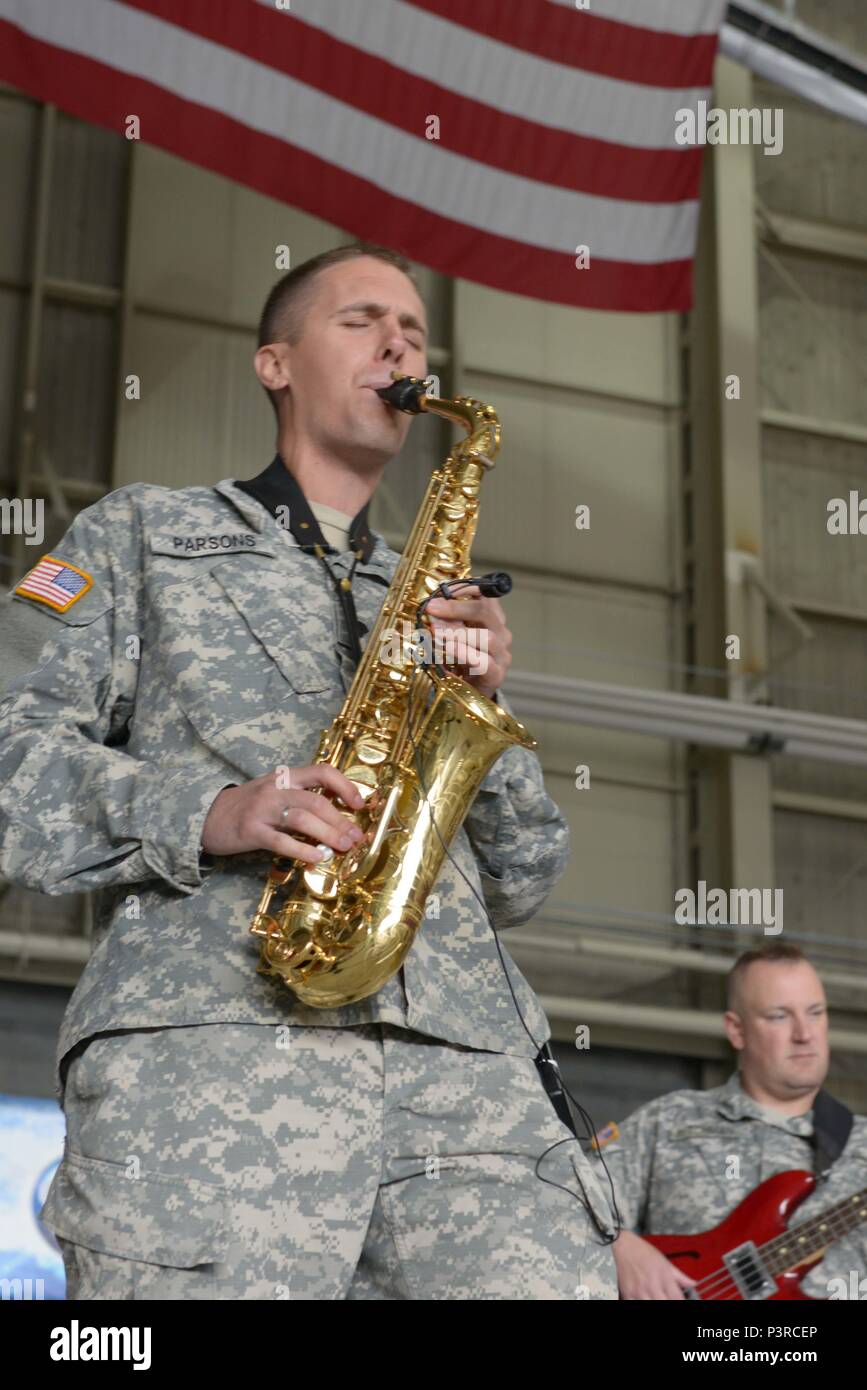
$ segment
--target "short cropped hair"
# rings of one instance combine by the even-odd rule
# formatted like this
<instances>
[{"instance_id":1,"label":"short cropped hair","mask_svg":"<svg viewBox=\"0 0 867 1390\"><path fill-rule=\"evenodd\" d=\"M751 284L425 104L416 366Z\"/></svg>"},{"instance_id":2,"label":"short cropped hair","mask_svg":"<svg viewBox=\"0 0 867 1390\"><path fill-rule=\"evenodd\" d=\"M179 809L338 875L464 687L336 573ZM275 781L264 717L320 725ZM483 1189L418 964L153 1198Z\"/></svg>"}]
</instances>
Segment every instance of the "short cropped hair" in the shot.
<instances>
[{"instance_id":1,"label":"short cropped hair","mask_svg":"<svg viewBox=\"0 0 867 1390\"><path fill-rule=\"evenodd\" d=\"M752 964L759 962L780 962L797 963L807 960L798 946L779 942L765 944L759 948L745 951L736 960L727 977L727 1008L732 1011L736 1007L741 979Z\"/></svg>"},{"instance_id":2,"label":"short cropped hair","mask_svg":"<svg viewBox=\"0 0 867 1390\"><path fill-rule=\"evenodd\" d=\"M329 250L312 257L292 269L273 286L266 300L260 319L258 333L258 346L285 341L294 346L301 338L305 314L313 298L314 280L318 274L332 266L358 257L372 257L391 265L403 273L418 287L410 261L401 253L378 244L360 241ZM263 387L270 400L279 421L279 393Z\"/></svg>"}]
</instances>

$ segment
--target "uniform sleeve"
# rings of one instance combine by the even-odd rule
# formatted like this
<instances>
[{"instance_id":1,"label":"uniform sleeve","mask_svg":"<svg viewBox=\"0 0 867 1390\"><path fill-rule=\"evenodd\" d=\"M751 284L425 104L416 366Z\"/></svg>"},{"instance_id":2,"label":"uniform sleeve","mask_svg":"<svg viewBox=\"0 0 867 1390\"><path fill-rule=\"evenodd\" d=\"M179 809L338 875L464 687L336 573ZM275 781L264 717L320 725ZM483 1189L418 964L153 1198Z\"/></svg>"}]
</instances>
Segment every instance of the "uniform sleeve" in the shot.
<instances>
[{"instance_id":1,"label":"uniform sleeve","mask_svg":"<svg viewBox=\"0 0 867 1390\"><path fill-rule=\"evenodd\" d=\"M659 1120L659 1101L654 1100L639 1108L618 1126L620 1136L603 1146L601 1153L611 1175L623 1228L644 1235L650 1185Z\"/></svg>"},{"instance_id":2,"label":"uniform sleeve","mask_svg":"<svg viewBox=\"0 0 867 1390\"><path fill-rule=\"evenodd\" d=\"M182 766L137 760L122 750L135 709L138 666L133 639L141 636L142 587L137 518L126 488L82 512L50 555L91 576L93 585L62 613L37 600L7 594L0 604L0 643L4 652L0 706L0 872L10 883L54 895L158 879L187 894L200 887L209 868L200 861L201 830L211 804L228 779L188 764Z\"/></svg>"},{"instance_id":3,"label":"uniform sleeve","mask_svg":"<svg viewBox=\"0 0 867 1390\"><path fill-rule=\"evenodd\" d=\"M499 930L527 921L542 904L566 866L570 845L569 825L545 788L542 766L534 752L515 746L508 748L488 772L463 823L479 864L483 890L493 926ZM514 712L500 692L496 701L510 713Z\"/></svg>"}]
</instances>

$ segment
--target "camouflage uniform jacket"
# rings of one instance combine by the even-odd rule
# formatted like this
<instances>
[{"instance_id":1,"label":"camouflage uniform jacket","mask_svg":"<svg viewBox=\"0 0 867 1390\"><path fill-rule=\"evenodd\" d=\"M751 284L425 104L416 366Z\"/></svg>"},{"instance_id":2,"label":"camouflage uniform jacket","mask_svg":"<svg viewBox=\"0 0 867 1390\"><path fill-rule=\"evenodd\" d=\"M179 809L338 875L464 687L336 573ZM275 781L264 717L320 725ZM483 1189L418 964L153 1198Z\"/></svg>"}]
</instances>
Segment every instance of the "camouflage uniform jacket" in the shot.
<instances>
[{"instance_id":1,"label":"camouflage uniform jacket","mask_svg":"<svg viewBox=\"0 0 867 1390\"><path fill-rule=\"evenodd\" d=\"M813 1169L812 1112L790 1117L761 1106L743 1091L737 1070L723 1086L703 1091L683 1090L664 1095L637 1109L620 1127L619 1137L603 1145L602 1153L613 1179L623 1226L640 1234L697 1234L717 1225L758 1185L780 1171ZM867 1187L867 1117L856 1116L846 1147L813 1193L793 1212L790 1228ZM827 1256L810 1270L801 1287L813 1297L829 1299L828 1280L843 1279L851 1286L851 1271L857 1271L857 1280L867 1279L867 1227L865 1223L829 1247Z\"/></svg>"},{"instance_id":2,"label":"camouflage uniform jacket","mask_svg":"<svg viewBox=\"0 0 867 1390\"><path fill-rule=\"evenodd\" d=\"M0 702L0 871L11 883L52 894L96 890L92 952L65 1014L58 1045L58 1094L62 1095L62 1058L77 1041L101 1031L221 1021L336 1026L387 1021L459 1044L527 1057L536 1051L517 1015L499 959L494 931L527 921L549 893L568 857L569 828L545 788L537 755L513 746L492 767L450 849L488 906L485 912L447 858L436 888L438 918L429 910L402 970L371 998L334 1011L303 1007L281 981L257 974L259 939L247 932L272 857L266 851L215 858L201 853L201 833L208 810L221 788L312 760L319 732L338 712L355 666L340 645L344 623L333 587L322 567L261 503L226 479L213 486L172 490L148 484L127 485L82 511L50 554L93 577L93 585L64 611L16 594L3 599L4 694ZM359 617L371 630L399 558L374 532L367 562L357 564L352 586ZM539 1045L551 1035L545 1015L524 978L503 949L520 1010ZM331 569L347 574L353 554L333 552Z\"/></svg>"}]
</instances>

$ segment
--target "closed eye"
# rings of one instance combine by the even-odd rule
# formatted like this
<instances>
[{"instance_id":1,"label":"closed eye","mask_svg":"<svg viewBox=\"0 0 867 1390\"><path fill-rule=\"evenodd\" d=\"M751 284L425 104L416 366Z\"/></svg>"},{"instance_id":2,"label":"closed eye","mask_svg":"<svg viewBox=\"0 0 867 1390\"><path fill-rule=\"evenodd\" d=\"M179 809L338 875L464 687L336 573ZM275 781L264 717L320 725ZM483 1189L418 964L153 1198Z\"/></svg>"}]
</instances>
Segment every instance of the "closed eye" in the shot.
<instances>
[{"instance_id":1,"label":"closed eye","mask_svg":"<svg viewBox=\"0 0 867 1390\"><path fill-rule=\"evenodd\" d=\"M344 326L353 327L364 327L369 326L370 320L353 320L344 322ZM423 347L422 341L407 336L407 342L414 348L420 351Z\"/></svg>"}]
</instances>

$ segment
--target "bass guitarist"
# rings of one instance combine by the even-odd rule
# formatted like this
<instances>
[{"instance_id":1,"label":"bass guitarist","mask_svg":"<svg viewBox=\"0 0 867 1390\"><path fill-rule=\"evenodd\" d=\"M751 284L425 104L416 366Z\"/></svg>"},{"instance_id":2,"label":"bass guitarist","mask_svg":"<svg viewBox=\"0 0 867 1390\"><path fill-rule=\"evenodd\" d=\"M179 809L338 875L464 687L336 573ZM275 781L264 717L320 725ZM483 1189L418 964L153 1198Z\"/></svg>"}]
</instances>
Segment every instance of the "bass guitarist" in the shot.
<instances>
[{"instance_id":1,"label":"bass guitarist","mask_svg":"<svg viewBox=\"0 0 867 1390\"><path fill-rule=\"evenodd\" d=\"M628 1300L671 1300L704 1295L693 1280L643 1237L704 1232L720 1224L757 1186L775 1174L798 1169L825 1175L789 1219L792 1228L867 1186L867 1117L855 1115L823 1089L829 1061L827 1003L818 973L796 946L775 943L741 954L730 972L724 1025L731 1045L740 1056L740 1066L723 1086L705 1091L683 1090L664 1095L637 1109L608 1140L598 1137L614 1182L624 1228L614 1246L621 1298ZM812 1298L867 1297L867 1224L862 1223L841 1239L834 1240L803 1277L800 1289Z\"/></svg>"}]
</instances>

